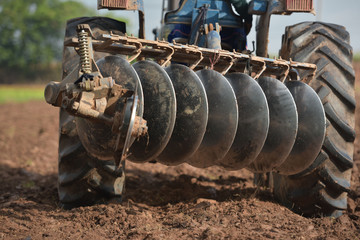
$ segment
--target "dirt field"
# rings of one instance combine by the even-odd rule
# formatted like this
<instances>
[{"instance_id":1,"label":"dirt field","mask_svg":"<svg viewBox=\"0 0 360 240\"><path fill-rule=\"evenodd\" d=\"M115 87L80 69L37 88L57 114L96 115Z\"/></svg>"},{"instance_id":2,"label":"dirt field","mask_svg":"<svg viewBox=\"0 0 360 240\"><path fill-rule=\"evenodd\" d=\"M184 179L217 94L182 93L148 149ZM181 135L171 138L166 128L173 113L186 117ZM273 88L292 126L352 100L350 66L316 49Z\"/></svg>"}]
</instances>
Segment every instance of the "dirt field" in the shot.
<instances>
[{"instance_id":1,"label":"dirt field","mask_svg":"<svg viewBox=\"0 0 360 240\"><path fill-rule=\"evenodd\" d=\"M119 205L113 204L84 207L66 211L58 208L57 185L58 109L49 106L43 102L30 102L25 104L12 104L0 105L0 239L360 239L360 181L358 168L360 164L360 142L358 138L355 154L356 165L353 174L352 191L350 195L348 212L338 219L326 218L309 219L298 215L277 203L270 192L264 189L256 189L252 183L253 179L252 174L246 170L235 172L227 172L218 168L198 169L185 165L174 167L168 167L158 164L128 164L127 173L127 192L123 203ZM357 100L360 101L360 65L357 65ZM357 119L360 119L360 109L357 109ZM359 133L360 121L357 121L357 132Z\"/></svg>"}]
</instances>

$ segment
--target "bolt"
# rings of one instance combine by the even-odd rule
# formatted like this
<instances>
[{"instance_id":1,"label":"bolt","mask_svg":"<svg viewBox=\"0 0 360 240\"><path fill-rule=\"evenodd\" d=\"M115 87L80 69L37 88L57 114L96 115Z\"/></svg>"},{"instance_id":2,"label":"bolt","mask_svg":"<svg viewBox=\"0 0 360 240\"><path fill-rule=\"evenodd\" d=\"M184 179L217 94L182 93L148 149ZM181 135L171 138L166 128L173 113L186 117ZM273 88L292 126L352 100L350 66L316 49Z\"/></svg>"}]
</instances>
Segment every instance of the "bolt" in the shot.
<instances>
[{"instance_id":1,"label":"bolt","mask_svg":"<svg viewBox=\"0 0 360 240\"><path fill-rule=\"evenodd\" d=\"M69 102L67 98L64 98L62 101L62 108L65 108L65 110L68 106Z\"/></svg>"},{"instance_id":2,"label":"bolt","mask_svg":"<svg viewBox=\"0 0 360 240\"><path fill-rule=\"evenodd\" d=\"M134 125L132 131L132 136L136 138L146 135L148 131L147 122L146 120L138 116L136 116L134 121Z\"/></svg>"},{"instance_id":3,"label":"bolt","mask_svg":"<svg viewBox=\"0 0 360 240\"><path fill-rule=\"evenodd\" d=\"M44 93L45 98L47 102L47 103L51 104L55 104L59 94L60 90L60 83L56 82L50 82L50 83L46 85Z\"/></svg>"}]
</instances>

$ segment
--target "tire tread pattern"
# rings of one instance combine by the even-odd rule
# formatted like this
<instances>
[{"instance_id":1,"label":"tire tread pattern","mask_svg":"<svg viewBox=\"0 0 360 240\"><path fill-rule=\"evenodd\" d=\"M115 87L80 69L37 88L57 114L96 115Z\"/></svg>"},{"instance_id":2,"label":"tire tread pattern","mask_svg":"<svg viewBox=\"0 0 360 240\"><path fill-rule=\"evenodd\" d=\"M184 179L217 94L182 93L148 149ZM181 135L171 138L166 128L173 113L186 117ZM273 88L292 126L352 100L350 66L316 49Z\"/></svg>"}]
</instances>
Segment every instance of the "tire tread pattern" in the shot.
<instances>
[{"instance_id":1,"label":"tire tread pattern","mask_svg":"<svg viewBox=\"0 0 360 240\"><path fill-rule=\"evenodd\" d=\"M68 114L65 110L60 110L59 135L58 189L58 193L61 204L64 208L68 209L79 206L92 204L98 202L103 202L106 198L115 197L114 194L113 186L117 176L94 164L94 160L89 157L78 136L76 128L75 117ZM71 38L76 37L76 26L79 24L89 24L92 29L95 38L103 34L112 32L119 34L126 32L124 23L109 18L101 17L84 17L68 20L65 35L65 42ZM79 57L72 47L64 47L63 58L63 80L79 63ZM95 53L95 58L99 58L103 55Z\"/></svg>"},{"instance_id":2,"label":"tire tread pattern","mask_svg":"<svg viewBox=\"0 0 360 240\"><path fill-rule=\"evenodd\" d=\"M323 103L327 119L327 131L322 150L309 168L295 175L288 176L273 174L275 196L295 211L308 216L340 216L347 205L347 194L350 188L351 170L353 166L353 143L355 138L354 121L355 102L354 91L355 73L352 66L352 49L349 43L350 39L349 34L344 27L338 25L319 22L304 22L286 28L280 53L281 58L304 62L313 62L318 66L315 78L310 84L318 94Z\"/></svg>"}]
</instances>

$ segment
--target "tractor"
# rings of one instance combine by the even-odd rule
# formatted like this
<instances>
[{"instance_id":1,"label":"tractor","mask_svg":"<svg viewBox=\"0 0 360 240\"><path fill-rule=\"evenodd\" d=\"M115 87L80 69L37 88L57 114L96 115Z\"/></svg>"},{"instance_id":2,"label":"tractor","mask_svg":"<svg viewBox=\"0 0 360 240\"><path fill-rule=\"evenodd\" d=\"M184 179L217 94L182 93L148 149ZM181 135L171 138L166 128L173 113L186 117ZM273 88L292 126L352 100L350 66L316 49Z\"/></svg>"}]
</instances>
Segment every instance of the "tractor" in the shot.
<instances>
[{"instance_id":1,"label":"tractor","mask_svg":"<svg viewBox=\"0 0 360 240\"><path fill-rule=\"evenodd\" d=\"M253 172L257 180L264 179L280 202L300 214L307 216L327 216L338 217L346 210L352 170L355 133L354 128L354 116L355 106L354 87L355 75L352 66L352 48L349 44L349 33L342 26L320 22L305 22L286 27L278 58L268 58L268 39L271 14L286 15L298 12L315 13L312 0L253 0L249 2L238 0L199 0L163 1L163 7L167 2L167 10L163 17L161 28L157 29L155 40L145 39L143 0L98 0L98 9L121 10L137 10L139 15L139 31L136 36L126 34L126 23L104 17L83 17L67 21L64 44L62 82L49 82L45 89L46 102L60 108L58 188L59 199L64 208L69 208L109 201L121 201L124 192L125 176L125 162L130 161L138 163L157 162L170 166L186 163L199 168L218 166L230 171L246 168ZM256 26L256 52L248 50L246 37L252 26L252 18L255 14L258 19Z\"/></svg>"}]
</instances>

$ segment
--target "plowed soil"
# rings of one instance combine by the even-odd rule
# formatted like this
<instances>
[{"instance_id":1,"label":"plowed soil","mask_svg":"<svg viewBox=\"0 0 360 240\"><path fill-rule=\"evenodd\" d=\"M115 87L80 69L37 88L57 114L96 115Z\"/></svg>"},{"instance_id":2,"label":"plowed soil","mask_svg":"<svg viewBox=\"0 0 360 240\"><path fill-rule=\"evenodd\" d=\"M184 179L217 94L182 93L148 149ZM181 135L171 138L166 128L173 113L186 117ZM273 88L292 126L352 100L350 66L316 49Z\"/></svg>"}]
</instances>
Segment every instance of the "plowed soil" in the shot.
<instances>
[{"instance_id":1,"label":"plowed soil","mask_svg":"<svg viewBox=\"0 0 360 240\"><path fill-rule=\"evenodd\" d=\"M277 203L269 190L255 187L253 183L253 174L245 170L230 172L214 167L207 169L197 169L185 164L171 168L160 164L141 164L127 163L127 189L124 201L120 204L111 204L77 208L72 210L64 210L58 207L57 184L58 110L40 101L21 104L10 104L0 105L0 239L360 239L360 180L359 176L360 158L360 142L358 137L354 158L356 162L353 173L352 184L347 212L341 218L306 218L297 214ZM357 75L356 100L360 101L360 65L356 65ZM360 108L357 108L357 119L360 119ZM360 131L360 120L357 123L357 133Z\"/></svg>"}]
</instances>

